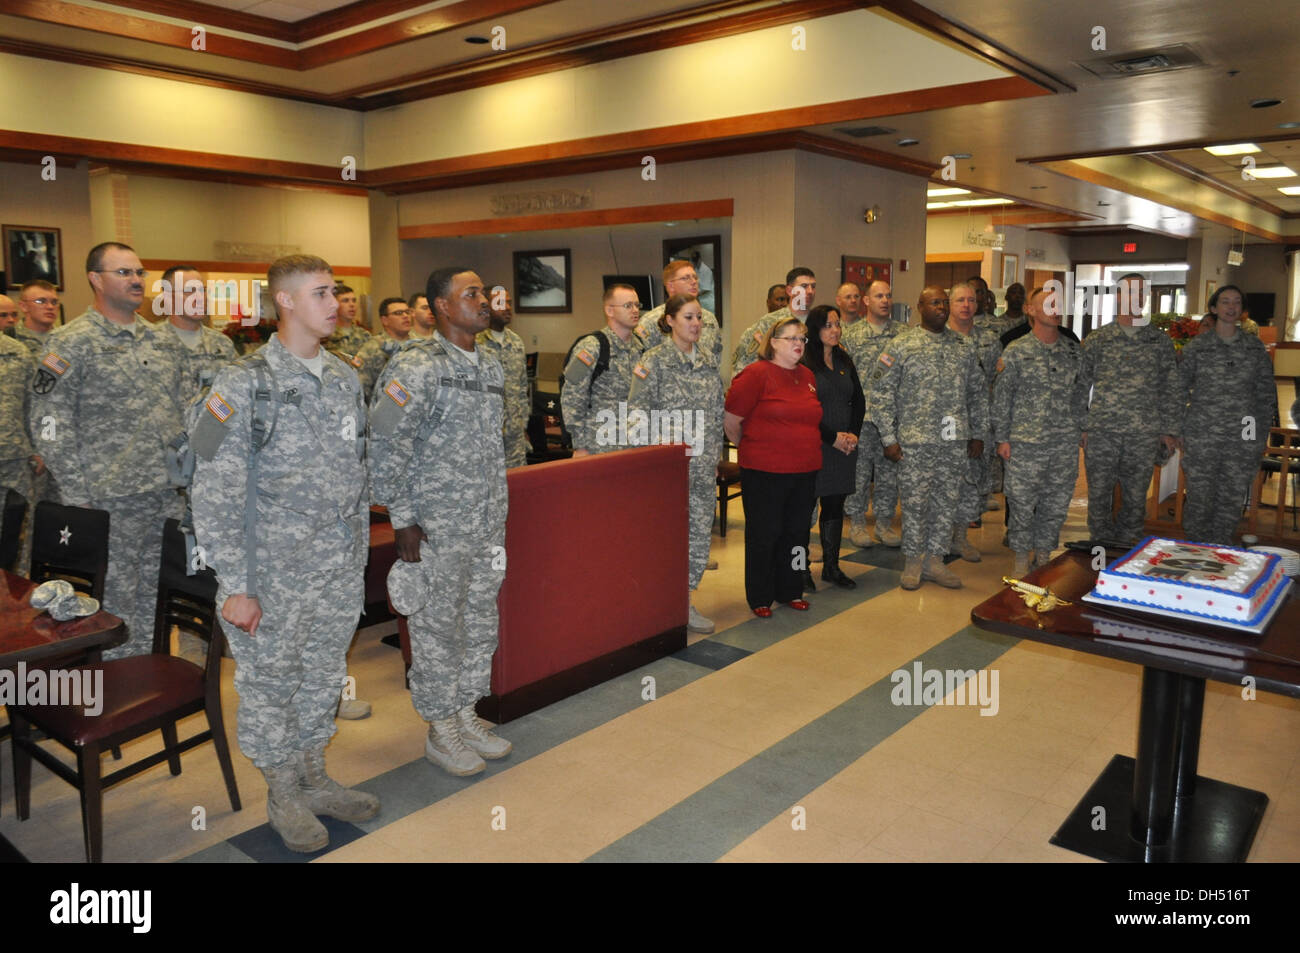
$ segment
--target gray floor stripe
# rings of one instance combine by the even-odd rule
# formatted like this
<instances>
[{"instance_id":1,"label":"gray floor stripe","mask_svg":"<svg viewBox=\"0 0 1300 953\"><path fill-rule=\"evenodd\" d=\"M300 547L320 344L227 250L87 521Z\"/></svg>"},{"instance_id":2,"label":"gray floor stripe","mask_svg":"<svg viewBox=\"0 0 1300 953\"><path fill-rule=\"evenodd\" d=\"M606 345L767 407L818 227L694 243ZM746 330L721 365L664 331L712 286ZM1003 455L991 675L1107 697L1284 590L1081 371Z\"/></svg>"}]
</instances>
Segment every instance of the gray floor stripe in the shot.
<instances>
[{"instance_id":1,"label":"gray floor stripe","mask_svg":"<svg viewBox=\"0 0 1300 953\"><path fill-rule=\"evenodd\" d=\"M644 862L651 861L712 862L719 858L921 713L926 706L895 706L890 698L894 685L887 676L655 818L587 859L592 862ZM968 626L901 667L910 670L917 660L926 669L984 669L1019 641Z\"/></svg>"}]
</instances>

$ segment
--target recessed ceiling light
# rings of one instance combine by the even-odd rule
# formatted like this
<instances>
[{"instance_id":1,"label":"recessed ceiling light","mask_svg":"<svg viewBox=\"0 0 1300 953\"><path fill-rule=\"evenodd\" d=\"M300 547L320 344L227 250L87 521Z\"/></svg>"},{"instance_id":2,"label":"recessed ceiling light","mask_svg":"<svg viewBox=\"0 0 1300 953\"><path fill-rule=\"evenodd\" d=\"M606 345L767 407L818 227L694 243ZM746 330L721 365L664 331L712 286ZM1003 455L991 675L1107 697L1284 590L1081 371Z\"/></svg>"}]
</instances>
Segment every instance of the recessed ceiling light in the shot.
<instances>
[{"instance_id":1,"label":"recessed ceiling light","mask_svg":"<svg viewBox=\"0 0 1300 953\"><path fill-rule=\"evenodd\" d=\"M895 143L899 146L911 146L919 144L919 140L914 138L901 138Z\"/></svg>"},{"instance_id":2,"label":"recessed ceiling light","mask_svg":"<svg viewBox=\"0 0 1300 953\"><path fill-rule=\"evenodd\" d=\"M927 197L934 197L955 195L970 194L970 190L954 187L946 188L932 188L927 191Z\"/></svg>"},{"instance_id":3,"label":"recessed ceiling light","mask_svg":"<svg viewBox=\"0 0 1300 953\"><path fill-rule=\"evenodd\" d=\"M1295 176L1297 173L1288 167L1283 165L1278 166L1260 167L1247 171L1256 178L1270 179L1275 178L1285 178Z\"/></svg>"},{"instance_id":4,"label":"recessed ceiling light","mask_svg":"<svg viewBox=\"0 0 1300 953\"><path fill-rule=\"evenodd\" d=\"M1277 123L1277 128L1284 129L1289 129L1300 128L1300 121L1288 121L1288 122Z\"/></svg>"},{"instance_id":5,"label":"recessed ceiling light","mask_svg":"<svg viewBox=\"0 0 1300 953\"><path fill-rule=\"evenodd\" d=\"M1034 185L1030 187L1033 190L1042 190L1048 188L1044 185Z\"/></svg>"},{"instance_id":6,"label":"recessed ceiling light","mask_svg":"<svg viewBox=\"0 0 1300 953\"><path fill-rule=\"evenodd\" d=\"M985 198L979 199L960 200L949 203L955 207L969 207L1010 204L1014 204L1013 200L1002 198Z\"/></svg>"},{"instance_id":7,"label":"recessed ceiling light","mask_svg":"<svg viewBox=\"0 0 1300 953\"><path fill-rule=\"evenodd\" d=\"M1277 191L1289 196L1300 196L1300 186L1289 186L1285 187L1279 187Z\"/></svg>"},{"instance_id":8,"label":"recessed ceiling light","mask_svg":"<svg viewBox=\"0 0 1300 953\"><path fill-rule=\"evenodd\" d=\"M1106 202L1102 201L1098 201L1097 205L1100 207L1109 207L1111 203Z\"/></svg>"},{"instance_id":9,"label":"recessed ceiling light","mask_svg":"<svg viewBox=\"0 0 1300 953\"><path fill-rule=\"evenodd\" d=\"M1282 99L1268 97L1256 99L1250 102L1250 106L1257 109L1268 108L1282 104Z\"/></svg>"},{"instance_id":10,"label":"recessed ceiling light","mask_svg":"<svg viewBox=\"0 0 1300 953\"><path fill-rule=\"evenodd\" d=\"M931 202L926 205L927 210L929 210L952 207L953 203L951 202Z\"/></svg>"},{"instance_id":11,"label":"recessed ceiling light","mask_svg":"<svg viewBox=\"0 0 1300 953\"><path fill-rule=\"evenodd\" d=\"M485 45L491 42L489 38L479 35L472 35L464 38L464 42L477 45Z\"/></svg>"},{"instance_id":12,"label":"recessed ceiling light","mask_svg":"<svg viewBox=\"0 0 1300 953\"><path fill-rule=\"evenodd\" d=\"M1227 156L1248 154L1260 152L1260 147L1252 143L1241 143L1237 144L1204 147L1204 151L1216 156Z\"/></svg>"}]
</instances>

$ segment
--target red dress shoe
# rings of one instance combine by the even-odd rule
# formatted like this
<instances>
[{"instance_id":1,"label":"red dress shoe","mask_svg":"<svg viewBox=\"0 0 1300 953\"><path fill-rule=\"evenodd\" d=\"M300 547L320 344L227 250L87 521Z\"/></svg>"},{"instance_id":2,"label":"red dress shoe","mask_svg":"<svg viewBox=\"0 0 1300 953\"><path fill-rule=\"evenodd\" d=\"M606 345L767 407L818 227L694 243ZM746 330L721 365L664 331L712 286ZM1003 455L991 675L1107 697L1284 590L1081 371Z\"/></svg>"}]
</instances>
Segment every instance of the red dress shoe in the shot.
<instances>
[{"instance_id":1,"label":"red dress shoe","mask_svg":"<svg viewBox=\"0 0 1300 953\"><path fill-rule=\"evenodd\" d=\"M803 611L807 610L811 607L808 601L801 599L796 599L788 603L789 607L796 610Z\"/></svg>"},{"instance_id":2,"label":"red dress shoe","mask_svg":"<svg viewBox=\"0 0 1300 953\"><path fill-rule=\"evenodd\" d=\"M772 611L770 607L762 606L753 608L754 615L760 618L770 618L772 615Z\"/></svg>"}]
</instances>

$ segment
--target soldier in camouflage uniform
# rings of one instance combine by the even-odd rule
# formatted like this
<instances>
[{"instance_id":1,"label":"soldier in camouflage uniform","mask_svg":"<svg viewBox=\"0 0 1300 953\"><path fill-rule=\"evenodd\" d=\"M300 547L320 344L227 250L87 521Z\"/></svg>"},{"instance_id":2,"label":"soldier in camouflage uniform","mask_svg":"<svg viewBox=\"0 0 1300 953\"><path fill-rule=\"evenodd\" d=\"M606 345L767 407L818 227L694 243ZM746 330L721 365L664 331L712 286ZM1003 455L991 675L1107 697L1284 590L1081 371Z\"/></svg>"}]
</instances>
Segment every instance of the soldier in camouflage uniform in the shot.
<instances>
[{"instance_id":1,"label":"soldier in camouflage uniform","mask_svg":"<svg viewBox=\"0 0 1300 953\"><path fill-rule=\"evenodd\" d=\"M723 442L723 389L715 355L703 345L703 312L696 295L677 294L667 300L656 334L669 333L669 338L645 353L633 371L634 378L628 398L628 427L630 433L640 420L647 426L647 440L661 442L689 442L688 497L689 546L688 585L691 592L697 589L708 562L713 517L716 501L716 475ZM706 634L714 630L713 622L701 614L692 603L689 607L689 631ZM666 413L681 414L684 432L674 434L664 422ZM658 432L649 427L654 412L658 411Z\"/></svg>"},{"instance_id":2,"label":"soldier in camouflage uniform","mask_svg":"<svg viewBox=\"0 0 1300 953\"><path fill-rule=\"evenodd\" d=\"M991 411L997 451L1006 465L1006 483L1010 509L1009 542L1015 555L1014 576L1020 578L1031 569L1046 565L1058 543L1077 477L1080 438L1086 418L1089 383L1083 375L1081 345L1060 333L1058 316L1043 307L1049 293L1039 290L1026 305L1032 331L1009 345L998 364Z\"/></svg>"},{"instance_id":3,"label":"soldier in camouflage uniform","mask_svg":"<svg viewBox=\"0 0 1300 953\"><path fill-rule=\"evenodd\" d=\"M789 298L788 305L765 315L742 332L732 358L733 374L737 374L758 359L758 349L769 330L782 320L793 317L802 322L815 305L816 279L812 270L804 267L795 267L786 276L786 291Z\"/></svg>"},{"instance_id":4,"label":"soldier in camouflage uniform","mask_svg":"<svg viewBox=\"0 0 1300 953\"><path fill-rule=\"evenodd\" d=\"M29 385L35 366L35 360L24 345L5 335L0 335L0 505L4 504L8 491L12 490L26 501L27 507L22 525L18 529L20 541L14 566L0 566L26 575L29 564L30 525L36 500L33 487L33 475L44 470L43 460L35 454L27 430Z\"/></svg>"},{"instance_id":5,"label":"soldier in camouflage uniform","mask_svg":"<svg viewBox=\"0 0 1300 953\"><path fill-rule=\"evenodd\" d=\"M948 298L941 288L927 286L918 302L922 325L899 333L880 355L871 376L868 415L879 432L886 458L901 463L900 479L903 513L902 547L906 563L900 583L904 589L918 589L923 577L949 588L961 588L961 580L944 565L959 500L958 488L971 461L984 452L979 437L988 427L988 389L973 348L957 333L947 329Z\"/></svg>"},{"instance_id":6,"label":"soldier in camouflage uniform","mask_svg":"<svg viewBox=\"0 0 1300 953\"><path fill-rule=\"evenodd\" d=\"M164 448L183 428L179 397L183 391L183 357L176 342L135 314L144 297L144 271L133 249L116 243L103 243L90 251L86 267L95 302L80 318L50 333L33 381L28 426L38 450L58 482L63 503L105 510L110 513L109 563L105 583L103 608L125 620L128 642L105 653L108 659L151 652L164 520L182 515L182 498L169 483Z\"/></svg>"},{"instance_id":7,"label":"soldier in camouflage uniform","mask_svg":"<svg viewBox=\"0 0 1300 953\"><path fill-rule=\"evenodd\" d=\"M364 345L371 339L372 335L366 327L356 323L359 305L357 293L350 287L340 283L334 288L338 305L337 328L324 343L325 348L332 353L350 363Z\"/></svg>"},{"instance_id":8,"label":"soldier in camouflage uniform","mask_svg":"<svg viewBox=\"0 0 1300 953\"><path fill-rule=\"evenodd\" d=\"M604 305L607 327L578 341L565 369L561 393L561 405L564 424L572 438L574 457L620 449L619 443L601 438L599 422L610 414L617 416L619 404L625 402L633 380L632 371L644 351L642 339L634 333L639 317L638 293L630 285L614 284L605 290ZM609 346L609 366L593 383L592 376L599 362L600 344L597 335L605 336Z\"/></svg>"},{"instance_id":9,"label":"soldier in camouflage uniform","mask_svg":"<svg viewBox=\"0 0 1300 953\"><path fill-rule=\"evenodd\" d=\"M1084 339L1082 372L1093 388L1084 435L1084 454L1088 491L1088 524L1091 539L1134 544L1142 535L1147 493L1162 444L1171 452L1181 429L1182 405L1178 388L1176 352L1171 339L1142 317L1144 294L1142 275L1130 274L1120 279L1119 308L1114 322L1097 329ZM1122 488L1119 514L1114 514L1113 493L1116 483Z\"/></svg>"},{"instance_id":10,"label":"soldier in camouflage uniform","mask_svg":"<svg viewBox=\"0 0 1300 953\"><path fill-rule=\"evenodd\" d=\"M159 295L155 299L155 310L168 317L158 326L164 336L171 336L185 360L184 388L181 397L181 407L186 408L211 384L220 368L234 361L238 356L230 338L206 325L207 309L204 276L192 265L175 265L164 271L156 285Z\"/></svg>"},{"instance_id":11,"label":"soldier in camouflage uniform","mask_svg":"<svg viewBox=\"0 0 1300 953\"><path fill-rule=\"evenodd\" d=\"M698 276L694 267L689 261L678 259L672 261L664 268L663 277L666 301L676 295L693 295L698 297L700 285ZM660 320L665 311L665 305L660 305L642 314L635 332L641 339L644 347L648 350L664 342L669 336L660 330L662 324ZM721 359L723 344L720 325L715 314L702 306L702 328L700 344L712 353L716 364Z\"/></svg>"},{"instance_id":12,"label":"soldier in camouflage uniform","mask_svg":"<svg viewBox=\"0 0 1300 953\"><path fill-rule=\"evenodd\" d=\"M411 310L404 299L397 297L389 297L380 302L379 311L383 334L371 337L352 357L351 364L357 370L363 393L368 400L383 368L395 353L409 340L412 323Z\"/></svg>"},{"instance_id":13,"label":"soldier in camouflage uniform","mask_svg":"<svg viewBox=\"0 0 1300 953\"><path fill-rule=\"evenodd\" d=\"M438 326L434 337L405 346L384 369L372 402L370 447L374 501L389 508L399 560L420 567L428 601L408 618L412 656L409 676L412 701L420 716L430 722L425 757L455 776L469 776L485 770L484 758L503 758L511 749L510 743L487 730L475 715L475 703L490 692L491 665L498 638L497 596L507 566L504 546L507 496L503 442L504 371L494 356L475 347L475 335L488 327L490 310L482 279L468 268L452 267L431 273L426 292Z\"/></svg>"},{"instance_id":14,"label":"soldier in camouflage uniform","mask_svg":"<svg viewBox=\"0 0 1300 953\"><path fill-rule=\"evenodd\" d=\"M984 451L980 458L971 460L959 490L959 503L956 520L953 527L950 551L971 562L981 562L981 552L969 541L969 524L981 518L992 484L992 458L994 454L991 432L980 435L984 443ZM968 282L959 282L950 291L950 312L948 327L965 338L974 348L988 388L991 389L1002 349L997 332L990 326L979 327L973 322L977 290Z\"/></svg>"},{"instance_id":15,"label":"soldier in camouflage uniform","mask_svg":"<svg viewBox=\"0 0 1300 953\"><path fill-rule=\"evenodd\" d=\"M53 329L59 316L59 295L56 287L48 281L38 279L27 282L22 286L18 303L22 316L13 329L14 337L29 348L34 358L38 358L43 351L45 339Z\"/></svg>"},{"instance_id":16,"label":"soldier in camouflage uniform","mask_svg":"<svg viewBox=\"0 0 1300 953\"><path fill-rule=\"evenodd\" d=\"M1186 402L1182 427L1186 497L1183 513L1183 537L1193 542L1232 544L1244 502L1261 459L1278 405L1271 360L1262 341L1237 328L1245 296L1235 285L1224 285L1211 298L1208 306L1217 319L1212 330L1203 331L1184 346L1179 366L1181 403Z\"/></svg>"},{"instance_id":17,"label":"soldier in camouflage uniform","mask_svg":"<svg viewBox=\"0 0 1300 953\"><path fill-rule=\"evenodd\" d=\"M868 414L864 419L859 437L855 490L845 502L845 511L850 521L850 542L865 549L874 543L866 524L867 509L869 501L875 516L875 530L880 543L894 549L901 545L901 536L891 528L898 502L898 464L885 458L879 432ZM864 317L846 328L840 343L859 369L865 399L869 402L874 371L881 353L907 325L892 319L892 291L888 282L877 280L868 285Z\"/></svg>"},{"instance_id":18,"label":"soldier in camouflage uniform","mask_svg":"<svg viewBox=\"0 0 1300 953\"><path fill-rule=\"evenodd\" d=\"M491 311L489 328L478 334L476 339L478 347L495 356L502 365L505 376L505 397L503 427L506 467L512 468L526 465L528 446L526 430L531 408L524 341L508 327L513 317L511 294L503 286L492 289L489 301Z\"/></svg>"},{"instance_id":19,"label":"soldier in camouflage uniform","mask_svg":"<svg viewBox=\"0 0 1300 953\"><path fill-rule=\"evenodd\" d=\"M355 371L320 346L336 326L330 266L317 257L296 255L273 262L267 276L281 324L262 350L220 370L207 398L189 409L189 435L197 459L191 499L199 554L216 571L222 627L236 661L235 687L239 696L238 733L239 746L267 778L269 822L292 851L311 852L327 846L329 836L315 814L357 822L376 816L380 802L372 795L342 787L325 773L324 749L335 732L334 712L345 671L345 652L354 633L363 602L363 572L369 540L364 453L365 408ZM253 396L262 385L271 391L269 401Z\"/></svg>"},{"instance_id":20,"label":"soldier in camouflage uniform","mask_svg":"<svg viewBox=\"0 0 1300 953\"><path fill-rule=\"evenodd\" d=\"M20 313L16 302L6 295L0 293L0 335L12 338L14 337L13 328L17 325Z\"/></svg>"}]
</instances>

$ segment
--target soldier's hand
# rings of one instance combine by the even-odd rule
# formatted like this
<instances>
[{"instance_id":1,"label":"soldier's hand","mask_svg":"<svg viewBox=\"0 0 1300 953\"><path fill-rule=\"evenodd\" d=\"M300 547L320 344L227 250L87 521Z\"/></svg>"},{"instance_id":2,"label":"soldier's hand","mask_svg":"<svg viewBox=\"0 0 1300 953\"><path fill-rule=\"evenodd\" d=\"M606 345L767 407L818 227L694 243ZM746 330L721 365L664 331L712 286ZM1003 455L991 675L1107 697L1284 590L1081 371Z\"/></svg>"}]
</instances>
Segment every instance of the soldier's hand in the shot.
<instances>
[{"instance_id":1,"label":"soldier's hand","mask_svg":"<svg viewBox=\"0 0 1300 953\"><path fill-rule=\"evenodd\" d=\"M262 614L258 598L241 594L229 596L222 607L222 618L251 636L255 636Z\"/></svg>"},{"instance_id":2,"label":"soldier's hand","mask_svg":"<svg viewBox=\"0 0 1300 953\"><path fill-rule=\"evenodd\" d=\"M590 452L584 449L574 449L572 452L572 458L577 458L589 456Z\"/></svg>"},{"instance_id":3,"label":"soldier's hand","mask_svg":"<svg viewBox=\"0 0 1300 953\"><path fill-rule=\"evenodd\" d=\"M34 453L31 457L31 463L34 474L38 476L43 475L46 471L46 466L41 456Z\"/></svg>"},{"instance_id":4,"label":"soldier's hand","mask_svg":"<svg viewBox=\"0 0 1300 953\"><path fill-rule=\"evenodd\" d=\"M1080 442L1080 448L1086 450L1087 446L1088 436L1086 431L1081 433Z\"/></svg>"},{"instance_id":5,"label":"soldier's hand","mask_svg":"<svg viewBox=\"0 0 1300 953\"><path fill-rule=\"evenodd\" d=\"M984 448L984 442L979 439L970 439L968 442L968 457L976 459L982 456Z\"/></svg>"},{"instance_id":6,"label":"soldier's hand","mask_svg":"<svg viewBox=\"0 0 1300 953\"><path fill-rule=\"evenodd\" d=\"M894 462L900 462L903 458L903 453L900 445L896 443L884 448L883 455L888 459Z\"/></svg>"},{"instance_id":7,"label":"soldier's hand","mask_svg":"<svg viewBox=\"0 0 1300 953\"><path fill-rule=\"evenodd\" d=\"M1180 448L1181 444L1180 440L1170 435L1161 435L1160 440L1168 452L1172 454L1176 450Z\"/></svg>"},{"instance_id":8,"label":"soldier's hand","mask_svg":"<svg viewBox=\"0 0 1300 953\"><path fill-rule=\"evenodd\" d=\"M417 523L394 531L396 548L398 556L404 562L421 562L419 550L420 542L427 539L427 535Z\"/></svg>"},{"instance_id":9,"label":"soldier's hand","mask_svg":"<svg viewBox=\"0 0 1300 953\"><path fill-rule=\"evenodd\" d=\"M1009 442L1000 442L997 447L997 454L1005 461L1009 461L1011 454L1011 450Z\"/></svg>"}]
</instances>

